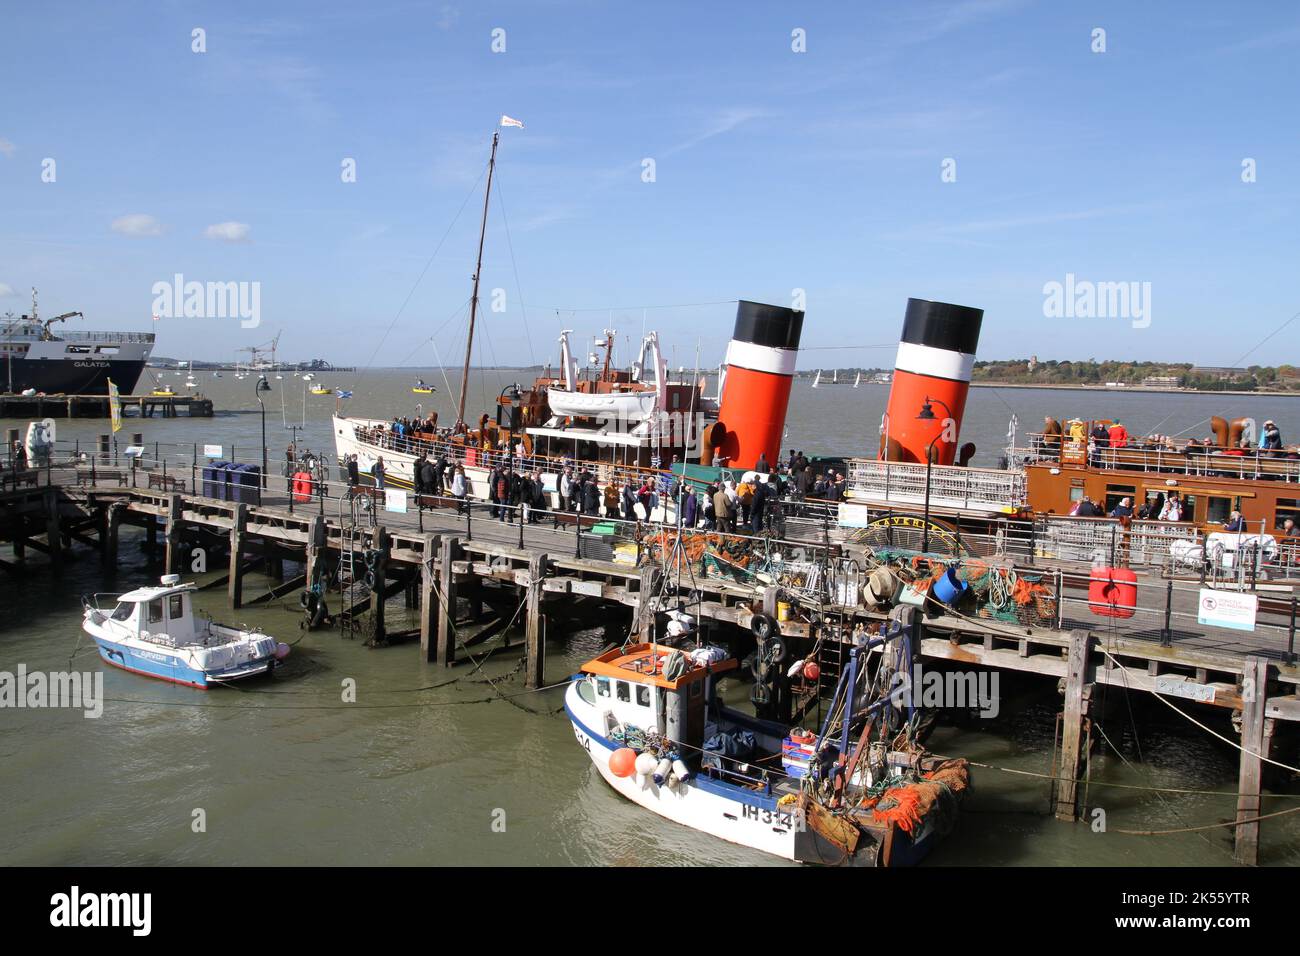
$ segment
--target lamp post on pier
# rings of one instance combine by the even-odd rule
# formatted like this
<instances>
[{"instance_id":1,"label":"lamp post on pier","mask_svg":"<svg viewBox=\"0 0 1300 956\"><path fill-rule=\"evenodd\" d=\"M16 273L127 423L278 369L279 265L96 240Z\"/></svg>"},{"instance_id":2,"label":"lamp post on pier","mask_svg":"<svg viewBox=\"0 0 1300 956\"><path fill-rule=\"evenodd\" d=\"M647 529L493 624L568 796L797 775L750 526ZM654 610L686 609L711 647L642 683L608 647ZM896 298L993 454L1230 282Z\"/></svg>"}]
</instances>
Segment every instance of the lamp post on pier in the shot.
<instances>
[{"instance_id":1,"label":"lamp post on pier","mask_svg":"<svg viewBox=\"0 0 1300 956\"><path fill-rule=\"evenodd\" d=\"M262 449L262 461L261 486L264 491L267 487L267 480L268 460L266 436L265 409L262 394L270 391L271 387L264 374L259 379L256 385L255 390L261 413Z\"/></svg>"}]
</instances>

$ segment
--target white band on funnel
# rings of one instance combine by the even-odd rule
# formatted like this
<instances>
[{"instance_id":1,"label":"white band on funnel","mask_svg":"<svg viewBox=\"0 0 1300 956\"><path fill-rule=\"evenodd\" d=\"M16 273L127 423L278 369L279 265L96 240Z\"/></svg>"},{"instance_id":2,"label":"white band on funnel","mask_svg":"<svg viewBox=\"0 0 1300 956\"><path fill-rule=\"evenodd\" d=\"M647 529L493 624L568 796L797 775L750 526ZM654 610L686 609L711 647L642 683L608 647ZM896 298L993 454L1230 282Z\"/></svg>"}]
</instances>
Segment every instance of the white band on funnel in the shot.
<instances>
[{"instance_id":1,"label":"white band on funnel","mask_svg":"<svg viewBox=\"0 0 1300 956\"><path fill-rule=\"evenodd\" d=\"M798 350L790 349L782 349L734 340L729 343L724 364L751 370L789 376L794 374Z\"/></svg>"},{"instance_id":2,"label":"white band on funnel","mask_svg":"<svg viewBox=\"0 0 1300 956\"><path fill-rule=\"evenodd\" d=\"M970 382L975 356L971 354L905 342L900 342L896 360L896 369L907 372L963 382Z\"/></svg>"}]
</instances>

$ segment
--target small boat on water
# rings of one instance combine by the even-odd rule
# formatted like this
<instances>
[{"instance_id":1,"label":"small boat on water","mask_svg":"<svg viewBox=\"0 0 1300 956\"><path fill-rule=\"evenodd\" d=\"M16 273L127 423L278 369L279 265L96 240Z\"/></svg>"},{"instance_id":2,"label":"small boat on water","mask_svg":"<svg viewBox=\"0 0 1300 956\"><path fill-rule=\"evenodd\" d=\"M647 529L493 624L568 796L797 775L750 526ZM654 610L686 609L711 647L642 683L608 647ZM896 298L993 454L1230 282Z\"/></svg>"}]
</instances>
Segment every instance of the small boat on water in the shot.
<instances>
[{"instance_id":1,"label":"small boat on water","mask_svg":"<svg viewBox=\"0 0 1300 956\"><path fill-rule=\"evenodd\" d=\"M124 670L200 688L270 673L289 654L289 646L261 632L214 623L209 619L196 624L193 614L194 583L182 584L178 575L163 575L160 586L142 587L116 597L116 607L107 611L98 606L99 595L83 599L84 610L83 628L95 642L104 661Z\"/></svg>"},{"instance_id":2,"label":"small boat on water","mask_svg":"<svg viewBox=\"0 0 1300 956\"><path fill-rule=\"evenodd\" d=\"M416 384L412 388L412 392L418 394L433 394L436 390L435 386L428 385L421 380L418 380Z\"/></svg>"},{"instance_id":3,"label":"small boat on water","mask_svg":"<svg viewBox=\"0 0 1300 956\"><path fill-rule=\"evenodd\" d=\"M151 396L156 397L176 397L177 393L172 389L164 384L151 390Z\"/></svg>"},{"instance_id":4,"label":"small boat on water","mask_svg":"<svg viewBox=\"0 0 1300 956\"><path fill-rule=\"evenodd\" d=\"M666 643L636 644L611 650L585 664L566 690L565 707L576 737L605 781L626 798L676 823L789 860L826 865L900 866L918 863L955 825L960 804L969 785L968 762L929 755L919 743L919 713L901 699L910 687L911 625L895 618L887 632L854 653L840 680L819 734L739 712L720 703L716 684L740 665L724 648L710 645L675 648ZM785 661L784 642L774 629L759 641L754 666L799 672L815 664ZM880 648L880 665L871 676L867 663L874 648Z\"/></svg>"},{"instance_id":5,"label":"small boat on water","mask_svg":"<svg viewBox=\"0 0 1300 956\"><path fill-rule=\"evenodd\" d=\"M333 394L333 389L324 385L314 385L308 390L312 395L321 396Z\"/></svg>"}]
</instances>

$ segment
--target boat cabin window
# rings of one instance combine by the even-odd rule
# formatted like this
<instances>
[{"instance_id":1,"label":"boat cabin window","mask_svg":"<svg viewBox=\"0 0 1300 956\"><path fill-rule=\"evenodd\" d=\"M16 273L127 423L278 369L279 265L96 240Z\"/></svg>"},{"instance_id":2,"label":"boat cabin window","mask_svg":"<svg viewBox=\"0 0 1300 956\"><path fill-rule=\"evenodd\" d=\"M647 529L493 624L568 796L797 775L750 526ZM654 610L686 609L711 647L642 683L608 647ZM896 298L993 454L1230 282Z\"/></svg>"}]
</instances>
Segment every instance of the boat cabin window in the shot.
<instances>
[{"instance_id":1,"label":"boat cabin window","mask_svg":"<svg viewBox=\"0 0 1300 956\"><path fill-rule=\"evenodd\" d=\"M616 681L616 698L618 701L631 702L629 685L626 681Z\"/></svg>"},{"instance_id":2,"label":"boat cabin window","mask_svg":"<svg viewBox=\"0 0 1300 956\"><path fill-rule=\"evenodd\" d=\"M163 603L161 599L156 599L148 603L148 616L147 620L149 624L160 623L163 619Z\"/></svg>"},{"instance_id":3,"label":"boat cabin window","mask_svg":"<svg viewBox=\"0 0 1300 956\"><path fill-rule=\"evenodd\" d=\"M127 621L132 615L135 609L136 605L130 602L119 602L112 614L112 619L121 622Z\"/></svg>"},{"instance_id":4,"label":"boat cabin window","mask_svg":"<svg viewBox=\"0 0 1300 956\"><path fill-rule=\"evenodd\" d=\"M1215 496L1208 496L1207 503L1206 522L1219 524L1226 523L1233 508L1233 500L1227 497Z\"/></svg>"},{"instance_id":5,"label":"boat cabin window","mask_svg":"<svg viewBox=\"0 0 1300 956\"><path fill-rule=\"evenodd\" d=\"M96 354L110 355L114 355L118 354L120 350L118 346L100 346L96 348Z\"/></svg>"},{"instance_id":6,"label":"boat cabin window","mask_svg":"<svg viewBox=\"0 0 1300 956\"><path fill-rule=\"evenodd\" d=\"M610 680L606 677L596 677L596 692L598 696L605 697L610 697Z\"/></svg>"},{"instance_id":7,"label":"boat cabin window","mask_svg":"<svg viewBox=\"0 0 1300 956\"><path fill-rule=\"evenodd\" d=\"M168 601L169 605L168 610L168 615L170 620L178 620L182 618L184 614L184 595L179 593L169 596Z\"/></svg>"},{"instance_id":8,"label":"boat cabin window","mask_svg":"<svg viewBox=\"0 0 1300 956\"><path fill-rule=\"evenodd\" d=\"M1197 513L1198 498L1194 495L1184 494L1180 496L1182 501L1181 522L1193 522L1198 520Z\"/></svg>"},{"instance_id":9,"label":"boat cabin window","mask_svg":"<svg viewBox=\"0 0 1300 956\"><path fill-rule=\"evenodd\" d=\"M1285 521L1289 518L1300 524L1300 499L1292 499L1278 498L1276 502L1275 521L1275 528L1281 529Z\"/></svg>"},{"instance_id":10,"label":"boat cabin window","mask_svg":"<svg viewBox=\"0 0 1300 956\"><path fill-rule=\"evenodd\" d=\"M1069 501L1073 503L1081 501L1084 495L1085 489L1081 486L1076 486L1069 489Z\"/></svg>"},{"instance_id":11,"label":"boat cabin window","mask_svg":"<svg viewBox=\"0 0 1300 956\"><path fill-rule=\"evenodd\" d=\"M592 682L588 680L579 681L577 689L579 695L587 704L595 705L597 701L595 693L592 688Z\"/></svg>"},{"instance_id":12,"label":"boat cabin window","mask_svg":"<svg viewBox=\"0 0 1300 956\"><path fill-rule=\"evenodd\" d=\"M636 702L639 706L646 707L650 707L650 686L642 684L636 684Z\"/></svg>"},{"instance_id":13,"label":"boat cabin window","mask_svg":"<svg viewBox=\"0 0 1300 956\"><path fill-rule=\"evenodd\" d=\"M1108 515L1117 507L1123 498L1128 497L1133 504L1138 501L1135 486L1119 485L1108 484L1106 488L1105 511Z\"/></svg>"}]
</instances>

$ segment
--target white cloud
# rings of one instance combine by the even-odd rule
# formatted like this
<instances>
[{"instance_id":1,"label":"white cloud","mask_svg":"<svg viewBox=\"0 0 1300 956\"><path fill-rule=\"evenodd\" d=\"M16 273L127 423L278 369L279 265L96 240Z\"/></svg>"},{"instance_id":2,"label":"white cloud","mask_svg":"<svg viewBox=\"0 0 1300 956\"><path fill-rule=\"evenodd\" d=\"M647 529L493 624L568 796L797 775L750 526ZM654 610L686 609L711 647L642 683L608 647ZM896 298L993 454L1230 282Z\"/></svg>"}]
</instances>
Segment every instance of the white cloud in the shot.
<instances>
[{"instance_id":1,"label":"white cloud","mask_svg":"<svg viewBox=\"0 0 1300 956\"><path fill-rule=\"evenodd\" d=\"M8 158L13 158L12 157L16 151L16 146L10 141L0 136L0 154L2 154Z\"/></svg>"},{"instance_id":2,"label":"white cloud","mask_svg":"<svg viewBox=\"0 0 1300 956\"><path fill-rule=\"evenodd\" d=\"M128 237L147 237L158 236L163 233L163 226L157 219L150 215L137 213L119 217L112 222L110 228L115 232Z\"/></svg>"},{"instance_id":3,"label":"white cloud","mask_svg":"<svg viewBox=\"0 0 1300 956\"><path fill-rule=\"evenodd\" d=\"M0 297L10 297L15 295L14 289L5 283L0 283Z\"/></svg>"},{"instance_id":4,"label":"white cloud","mask_svg":"<svg viewBox=\"0 0 1300 956\"><path fill-rule=\"evenodd\" d=\"M236 243L249 241L250 226L245 223L230 221L211 225L206 228L204 234L206 238Z\"/></svg>"}]
</instances>

